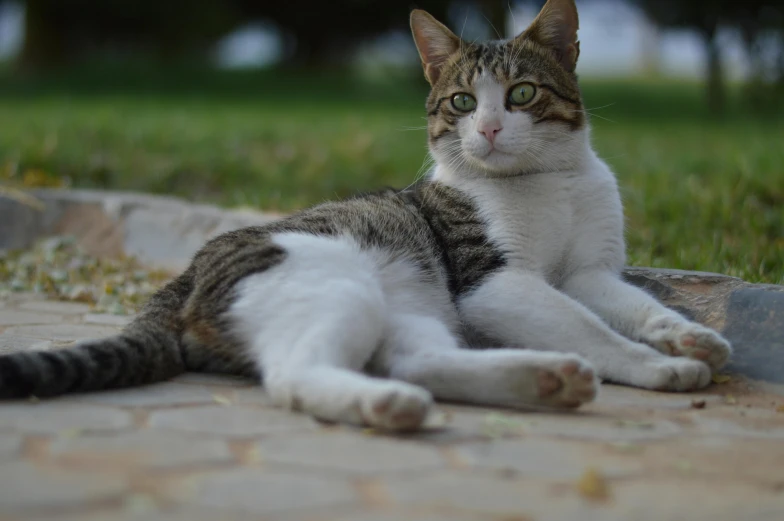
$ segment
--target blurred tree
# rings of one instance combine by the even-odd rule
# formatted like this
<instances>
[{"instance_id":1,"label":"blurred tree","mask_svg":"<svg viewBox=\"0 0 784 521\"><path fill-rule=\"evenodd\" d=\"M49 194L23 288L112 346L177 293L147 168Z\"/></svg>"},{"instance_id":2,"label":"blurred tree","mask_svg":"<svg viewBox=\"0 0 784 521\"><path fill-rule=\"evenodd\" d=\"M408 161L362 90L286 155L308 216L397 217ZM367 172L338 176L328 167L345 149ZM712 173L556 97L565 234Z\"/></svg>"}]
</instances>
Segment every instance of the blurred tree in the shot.
<instances>
[{"instance_id":1,"label":"blurred tree","mask_svg":"<svg viewBox=\"0 0 784 521\"><path fill-rule=\"evenodd\" d=\"M35 70L62 65L91 54L144 52L155 57L167 59L195 49L203 49L239 22L231 3L220 0L192 0L189 4L151 0L25 0L25 39L18 63L22 69Z\"/></svg>"},{"instance_id":2,"label":"blurred tree","mask_svg":"<svg viewBox=\"0 0 784 521\"><path fill-rule=\"evenodd\" d=\"M719 113L724 109L725 93L722 66L722 53L716 37L720 22L730 6L735 0L634 0L639 3L654 22L662 26L694 28L700 35L705 45L707 76L706 80L708 105L712 112Z\"/></svg>"},{"instance_id":3,"label":"blurred tree","mask_svg":"<svg viewBox=\"0 0 784 521\"><path fill-rule=\"evenodd\" d=\"M293 44L290 53L294 64L314 66L345 58L345 53L361 41L389 30L407 28L410 5L402 2L380 2L373 0L344 0L296 2L260 2L256 0L231 0L245 19L272 19L290 36ZM444 19L449 0L422 0L415 6L425 9L438 18Z\"/></svg>"},{"instance_id":4,"label":"blurred tree","mask_svg":"<svg viewBox=\"0 0 784 521\"><path fill-rule=\"evenodd\" d=\"M754 76L764 76L766 66L762 58L763 47L761 41L766 31L778 31L780 64L776 66L779 70L779 74L784 79L784 50L781 36L784 30L784 7L781 0L635 0L655 22L662 26L691 28L696 30L703 40L706 51L706 89L708 105L712 112L719 113L723 111L726 97L722 65L722 50L716 34L720 26L731 26L741 29Z\"/></svg>"}]
</instances>

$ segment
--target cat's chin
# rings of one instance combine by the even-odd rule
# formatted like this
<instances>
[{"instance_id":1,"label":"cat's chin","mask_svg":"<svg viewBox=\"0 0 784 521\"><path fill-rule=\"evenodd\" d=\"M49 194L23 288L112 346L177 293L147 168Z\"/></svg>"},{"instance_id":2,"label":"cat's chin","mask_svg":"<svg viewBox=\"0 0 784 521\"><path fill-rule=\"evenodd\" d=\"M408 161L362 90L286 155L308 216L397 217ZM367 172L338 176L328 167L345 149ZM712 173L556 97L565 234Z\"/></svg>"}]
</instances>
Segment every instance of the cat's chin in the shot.
<instances>
[{"instance_id":1,"label":"cat's chin","mask_svg":"<svg viewBox=\"0 0 784 521\"><path fill-rule=\"evenodd\" d=\"M505 177L517 175L521 170L520 159L515 155L496 149L490 151L487 155L481 157L471 156L472 163L488 177Z\"/></svg>"}]
</instances>

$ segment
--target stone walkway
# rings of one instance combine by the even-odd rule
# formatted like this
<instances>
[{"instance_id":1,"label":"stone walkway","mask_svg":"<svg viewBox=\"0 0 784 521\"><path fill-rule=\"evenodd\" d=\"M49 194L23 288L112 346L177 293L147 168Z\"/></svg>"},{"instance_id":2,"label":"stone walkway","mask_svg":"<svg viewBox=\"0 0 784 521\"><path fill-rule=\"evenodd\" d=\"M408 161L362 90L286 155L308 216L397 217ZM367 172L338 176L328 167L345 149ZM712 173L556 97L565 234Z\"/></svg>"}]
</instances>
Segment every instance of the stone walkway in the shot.
<instances>
[{"instance_id":1,"label":"stone walkway","mask_svg":"<svg viewBox=\"0 0 784 521\"><path fill-rule=\"evenodd\" d=\"M672 395L604 385L598 401L574 414L526 413L443 405L446 425L415 436L389 437L370 431L319 424L307 417L270 408L262 390L246 382L188 374L175 381L143 388L70 397L51 401L0 404L0 520L320 521L533 521L562 520L597 521L729 521L784 520L784 396L780 388L734 378L699 394ZM0 302L0 352L24 349L55 349L74 340L112 334L127 321L122 317L91 314L86 305L45 301L27 294Z\"/></svg>"}]
</instances>

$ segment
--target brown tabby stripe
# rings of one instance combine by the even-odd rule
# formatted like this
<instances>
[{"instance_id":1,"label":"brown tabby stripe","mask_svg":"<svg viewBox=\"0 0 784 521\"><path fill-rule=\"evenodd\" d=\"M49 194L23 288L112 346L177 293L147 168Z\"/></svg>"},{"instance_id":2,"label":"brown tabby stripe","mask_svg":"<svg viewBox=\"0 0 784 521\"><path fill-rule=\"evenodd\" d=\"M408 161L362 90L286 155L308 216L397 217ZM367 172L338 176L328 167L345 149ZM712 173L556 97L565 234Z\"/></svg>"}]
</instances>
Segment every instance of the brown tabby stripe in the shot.
<instances>
[{"instance_id":1,"label":"brown tabby stripe","mask_svg":"<svg viewBox=\"0 0 784 521\"><path fill-rule=\"evenodd\" d=\"M179 311L190 288L190 278L185 274L161 289L151 298L139 316L118 336L81 343L72 348L38 352L21 352L0 356L0 398L20 398L30 396L46 397L71 392L78 392L132 386L168 379L185 371L179 343L182 325L178 317Z\"/></svg>"},{"instance_id":2,"label":"brown tabby stripe","mask_svg":"<svg viewBox=\"0 0 784 521\"><path fill-rule=\"evenodd\" d=\"M437 183L423 182L403 191L387 190L338 202L323 204L262 227L252 227L226 233L208 242L196 255L187 271L154 294L137 318L118 336L81 343L71 348L46 352L24 352L0 356L0 398L43 397L66 393L133 386L168 379L187 370L226 373L257 378L261 376L247 349L236 336L227 312L236 298L237 283L249 275L262 273L286 261L286 251L271 240L275 233L292 232L331 236L342 234L353 237L362 248L381 249L388 257L408 260L418 267L422 283L442 285L450 291L454 299L470 291L488 274L503 267L505 263L504 255L487 239L484 223L478 216L471 200L460 192Z\"/></svg>"}]
</instances>

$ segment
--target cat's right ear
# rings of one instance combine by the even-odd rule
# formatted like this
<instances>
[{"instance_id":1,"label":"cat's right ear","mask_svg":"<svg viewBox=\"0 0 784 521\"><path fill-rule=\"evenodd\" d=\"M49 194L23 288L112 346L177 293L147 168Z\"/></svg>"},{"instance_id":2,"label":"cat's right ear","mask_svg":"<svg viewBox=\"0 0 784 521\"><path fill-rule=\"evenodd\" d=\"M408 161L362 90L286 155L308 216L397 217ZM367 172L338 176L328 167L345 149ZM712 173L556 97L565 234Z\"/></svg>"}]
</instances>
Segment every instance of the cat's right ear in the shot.
<instances>
[{"instance_id":1,"label":"cat's right ear","mask_svg":"<svg viewBox=\"0 0 784 521\"><path fill-rule=\"evenodd\" d=\"M450 56L460 48L460 39L445 26L424 10L414 9L411 14L410 19L411 28L417 49L420 55L426 79L433 86L438 79L442 68Z\"/></svg>"}]
</instances>

